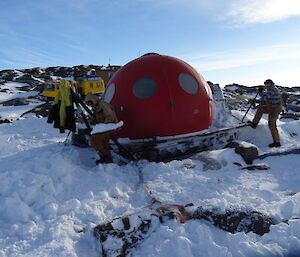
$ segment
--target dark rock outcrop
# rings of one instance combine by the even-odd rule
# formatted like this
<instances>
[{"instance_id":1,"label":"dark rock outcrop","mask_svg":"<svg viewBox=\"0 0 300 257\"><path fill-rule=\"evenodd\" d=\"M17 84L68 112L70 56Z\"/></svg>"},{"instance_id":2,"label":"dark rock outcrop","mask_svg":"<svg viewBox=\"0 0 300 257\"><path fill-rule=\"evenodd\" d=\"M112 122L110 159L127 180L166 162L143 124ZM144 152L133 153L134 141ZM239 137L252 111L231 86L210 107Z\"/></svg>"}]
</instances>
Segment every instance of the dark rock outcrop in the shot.
<instances>
[{"instance_id":1,"label":"dark rock outcrop","mask_svg":"<svg viewBox=\"0 0 300 257\"><path fill-rule=\"evenodd\" d=\"M211 209L200 207L199 206L193 214L193 219L202 219L206 220L210 222L214 225L222 229L231 233L243 232L247 233L251 231L259 235L263 235L270 231L270 226L275 224L272 218L266 215L256 211L252 210L246 210L230 209L223 212L217 209Z\"/></svg>"},{"instance_id":2,"label":"dark rock outcrop","mask_svg":"<svg viewBox=\"0 0 300 257\"><path fill-rule=\"evenodd\" d=\"M142 212L114 219L110 222L98 225L94 229L94 234L97 239L100 240L102 248L102 256L109 257L124 257L128 255L132 249L136 248L139 244L159 227L163 223L168 220L176 219L182 223L188 222L188 220L204 220L221 229L231 233L243 232L247 233L251 231L259 235L262 235L270 231L270 226L275 223L272 218L262 213L252 210L240 210L235 208L222 211L218 208L204 207L198 207L192 211L188 209L192 204L184 206L178 205L163 205L156 209L145 210Z\"/></svg>"},{"instance_id":3,"label":"dark rock outcrop","mask_svg":"<svg viewBox=\"0 0 300 257\"><path fill-rule=\"evenodd\" d=\"M15 106L28 105L29 103L29 101L25 98L16 98L11 100L10 100L0 103L4 106Z\"/></svg>"},{"instance_id":4,"label":"dark rock outcrop","mask_svg":"<svg viewBox=\"0 0 300 257\"><path fill-rule=\"evenodd\" d=\"M259 154L258 149L255 145L246 142L238 141L232 141L227 144L226 147L233 148L234 148L236 153L240 155L246 163L247 164L252 164L254 159L257 158L258 154Z\"/></svg>"},{"instance_id":5,"label":"dark rock outcrop","mask_svg":"<svg viewBox=\"0 0 300 257\"><path fill-rule=\"evenodd\" d=\"M10 120L6 119L1 119L0 117L0 124L5 124L12 123Z\"/></svg>"}]
</instances>

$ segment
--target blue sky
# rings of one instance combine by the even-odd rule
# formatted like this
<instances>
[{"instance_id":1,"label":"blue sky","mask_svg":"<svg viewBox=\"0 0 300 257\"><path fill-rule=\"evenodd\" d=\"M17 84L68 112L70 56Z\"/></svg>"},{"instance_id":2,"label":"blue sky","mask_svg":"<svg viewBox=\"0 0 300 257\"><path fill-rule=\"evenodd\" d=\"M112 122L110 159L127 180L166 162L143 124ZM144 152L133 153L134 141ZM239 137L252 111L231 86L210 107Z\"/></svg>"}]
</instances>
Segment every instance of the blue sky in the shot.
<instances>
[{"instance_id":1,"label":"blue sky","mask_svg":"<svg viewBox=\"0 0 300 257\"><path fill-rule=\"evenodd\" d=\"M0 69L58 66L70 66L82 64L90 64L105 65L109 64L123 65L145 53L152 52L175 56L188 62L200 72L206 79L222 85L235 82L251 86L263 83L266 78L272 78L278 85L300 86L300 0L212 0L208 1L196 0L51 0L0 0Z\"/></svg>"}]
</instances>

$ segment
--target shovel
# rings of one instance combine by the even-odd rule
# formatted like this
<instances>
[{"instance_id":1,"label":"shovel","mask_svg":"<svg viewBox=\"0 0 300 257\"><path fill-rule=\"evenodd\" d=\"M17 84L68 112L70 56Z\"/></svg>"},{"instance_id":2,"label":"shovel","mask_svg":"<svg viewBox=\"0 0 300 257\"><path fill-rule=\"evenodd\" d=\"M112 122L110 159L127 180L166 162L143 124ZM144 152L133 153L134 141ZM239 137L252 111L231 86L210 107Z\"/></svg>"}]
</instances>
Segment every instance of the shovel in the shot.
<instances>
[{"instance_id":1,"label":"shovel","mask_svg":"<svg viewBox=\"0 0 300 257\"><path fill-rule=\"evenodd\" d=\"M256 95L255 96L251 101L251 103L246 112L241 121L242 122L244 122L244 118L245 118L251 108L253 102L257 97L260 92L260 90L258 90Z\"/></svg>"}]
</instances>

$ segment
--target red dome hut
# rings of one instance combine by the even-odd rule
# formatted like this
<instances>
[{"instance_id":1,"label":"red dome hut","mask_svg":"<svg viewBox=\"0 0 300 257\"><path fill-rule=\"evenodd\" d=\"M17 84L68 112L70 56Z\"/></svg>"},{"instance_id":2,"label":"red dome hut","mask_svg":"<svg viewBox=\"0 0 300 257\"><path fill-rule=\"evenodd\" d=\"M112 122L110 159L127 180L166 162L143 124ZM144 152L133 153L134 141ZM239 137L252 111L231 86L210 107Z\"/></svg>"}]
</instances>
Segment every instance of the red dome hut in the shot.
<instances>
[{"instance_id":1,"label":"red dome hut","mask_svg":"<svg viewBox=\"0 0 300 257\"><path fill-rule=\"evenodd\" d=\"M213 117L213 105L211 91L205 80L188 64L183 61L173 57L156 54L147 54L130 62L117 71L117 72L109 82L104 95L104 100L111 103L115 108L116 113L119 119L125 122L123 127L114 134L119 138L142 139L157 137L174 136L193 133L201 131L210 127Z\"/></svg>"}]
</instances>

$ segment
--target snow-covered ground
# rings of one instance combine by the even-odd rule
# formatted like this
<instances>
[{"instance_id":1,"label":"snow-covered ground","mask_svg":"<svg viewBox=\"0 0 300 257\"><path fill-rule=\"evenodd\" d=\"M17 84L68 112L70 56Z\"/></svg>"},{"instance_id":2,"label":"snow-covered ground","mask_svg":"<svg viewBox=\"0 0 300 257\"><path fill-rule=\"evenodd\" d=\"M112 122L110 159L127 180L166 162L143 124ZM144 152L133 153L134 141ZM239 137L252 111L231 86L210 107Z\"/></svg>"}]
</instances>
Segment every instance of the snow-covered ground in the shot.
<instances>
[{"instance_id":1,"label":"snow-covered ground","mask_svg":"<svg viewBox=\"0 0 300 257\"><path fill-rule=\"evenodd\" d=\"M27 98L29 97L38 95L38 93L37 91L33 91L25 92L20 90L19 88L22 87L27 86L29 85L24 83L10 82L6 82L5 84L1 86L1 90L3 90L3 92L0 92L0 103L13 99L18 98ZM4 92L4 90L7 90L7 92Z\"/></svg>"},{"instance_id":2,"label":"snow-covered ground","mask_svg":"<svg viewBox=\"0 0 300 257\"><path fill-rule=\"evenodd\" d=\"M0 118L3 119L15 120L19 118L20 118L21 115L26 112L41 104L41 102L37 102L33 103L30 103L27 105L14 106L14 108L13 108L10 106L6 106L0 105Z\"/></svg>"},{"instance_id":3,"label":"snow-covered ground","mask_svg":"<svg viewBox=\"0 0 300 257\"><path fill-rule=\"evenodd\" d=\"M245 170L235 164L246 165L240 156L234 153L234 149L224 149L201 153L182 161L172 161L168 163L153 163L142 161L121 166L115 164L95 165L96 153L90 148L78 148L65 141L67 134L60 134L43 118L29 117L10 124L0 124L0 257L23 256L61 256L96 257L101 256L101 244L93 235L93 228L97 225L111 220L116 217L143 210L149 204L149 200L140 183L138 171L141 171L148 186L155 197L164 203L181 204L192 203L196 206L213 206L223 209L234 207L241 208L251 208L273 217L278 224L271 226L270 232L262 236L252 233L241 232L234 234L221 230L207 221L193 220L181 224L174 220L162 224L136 249L132 251L132 256L201 256L205 257L266 256L300 256L300 166L299 155L276 156L254 161L255 164L265 163L270 166L270 170ZM279 151L300 146L300 121L287 122L279 122L280 135L282 139L283 147L271 151ZM256 130L249 128L242 134L241 138L258 146L261 153L269 150L267 146L271 139L265 118ZM8 107L11 113L15 112L17 107ZM207 165L206 159L214 165ZM234 113L242 117L243 113Z\"/></svg>"},{"instance_id":4,"label":"snow-covered ground","mask_svg":"<svg viewBox=\"0 0 300 257\"><path fill-rule=\"evenodd\" d=\"M0 90L1 88L0 97L0 118L2 119L15 120L19 118L22 114L28 111L44 102L42 102L36 99L33 99L29 100L27 105L14 106L13 108L10 106L3 106L1 103L14 99L23 98L21 99L26 99L28 100L28 98L37 96L39 92L35 91L23 91L19 89L22 87L30 86L28 84L15 82L7 82L3 85L1 85Z\"/></svg>"}]
</instances>

